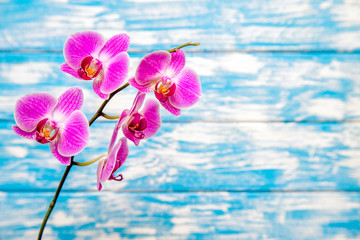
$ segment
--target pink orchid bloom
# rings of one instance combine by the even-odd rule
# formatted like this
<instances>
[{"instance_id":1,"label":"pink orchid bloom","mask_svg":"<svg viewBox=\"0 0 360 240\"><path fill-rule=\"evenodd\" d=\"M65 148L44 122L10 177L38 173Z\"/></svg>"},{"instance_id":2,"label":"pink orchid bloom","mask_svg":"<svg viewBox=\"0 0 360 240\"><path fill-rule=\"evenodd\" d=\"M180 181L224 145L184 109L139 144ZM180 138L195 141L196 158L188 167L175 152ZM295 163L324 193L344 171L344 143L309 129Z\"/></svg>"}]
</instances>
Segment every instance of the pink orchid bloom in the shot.
<instances>
[{"instance_id":1,"label":"pink orchid bloom","mask_svg":"<svg viewBox=\"0 0 360 240\"><path fill-rule=\"evenodd\" d=\"M112 37L106 42L101 34L91 31L87 31L71 35L67 40L64 47L64 52L65 62L60 67L61 70L79 79L88 80L93 80L93 89L95 93L103 99L107 99L110 93L117 89L124 81L127 77L129 62L129 56L126 52L129 46L129 37L125 34L119 34Z\"/></svg>"},{"instance_id":2,"label":"pink orchid bloom","mask_svg":"<svg viewBox=\"0 0 360 240\"><path fill-rule=\"evenodd\" d=\"M126 138L122 138L118 141L116 145L114 146L118 133L118 131L122 123L122 122L118 121L115 127L111 140L108 150L108 154L104 158L99 161L97 173L97 187L99 191L102 189L102 183L109 180L121 181L123 178L121 174L115 176L115 172L122 166L126 159L128 155L129 151Z\"/></svg>"},{"instance_id":3,"label":"pink orchid bloom","mask_svg":"<svg viewBox=\"0 0 360 240\"><path fill-rule=\"evenodd\" d=\"M71 156L75 155L82 151L88 143L89 135L89 127L87 119L84 114L80 111L83 101L83 94L80 88L70 88L57 99L51 95L46 93L39 93L29 94L23 97L16 102L14 117L17 125L13 125L13 130L20 136L37 141L42 144L49 143L52 154L63 164L69 165L71 160Z\"/></svg>"},{"instance_id":4,"label":"pink orchid bloom","mask_svg":"<svg viewBox=\"0 0 360 240\"><path fill-rule=\"evenodd\" d=\"M148 99L145 104L141 111L139 111L143 104L145 99L146 94L139 91L134 100L132 108L129 110L124 110L118 122L122 125L122 130L125 137L132 141L138 147L140 140L149 138L154 135L159 129L161 125L161 119L159 111L159 105L156 100L152 99Z\"/></svg>"},{"instance_id":5,"label":"pink orchid bloom","mask_svg":"<svg viewBox=\"0 0 360 240\"><path fill-rule=\"evenodd\" d=\"M162 106L175 116L179 116L181 112L181 109L189 107L196 103L199 99L201 95L201 86L200 81L196 73L192 70L188 68L184 68L185 64L185 56L182 50L180 49L175 52L170 53L166 51L159 51L153 52L145 56L141 61L136 71L135 76L129 80L129 83L140 91L147 93L154 91L156 97L160 102Z\"/></svg>"}]
</instances>

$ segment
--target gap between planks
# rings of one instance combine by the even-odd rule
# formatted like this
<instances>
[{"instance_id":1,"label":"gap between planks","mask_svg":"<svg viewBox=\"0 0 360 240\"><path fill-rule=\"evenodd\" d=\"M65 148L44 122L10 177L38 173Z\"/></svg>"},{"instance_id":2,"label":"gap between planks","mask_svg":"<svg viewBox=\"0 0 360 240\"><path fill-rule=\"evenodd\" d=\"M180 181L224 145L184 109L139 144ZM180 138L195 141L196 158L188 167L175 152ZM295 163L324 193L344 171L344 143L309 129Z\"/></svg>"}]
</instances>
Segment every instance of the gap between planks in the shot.
<instances>
[{"instance_id":1,"label":"gap between planks","mask_svg":"<svg viewBox=\"0 0 360 240\"><path fill-rule=\"evenodd\" d=\"M199 122L206 123L302 123L306 124L308 123L321 124L325 123L326 124L330 124L351 123L360 123L360 119L356 119L334 120L274 120L221 120L199 120L193 119L195 120L162 120L162 123L195 123ZM9 123L16 124L14 120L6 118L7 119L0 119L0 123ZM104 119L100 119L96 121L98 122L107 123L112 123L115 121L111 121Z\"/></svg>"},{"instance_id":2,"label":"gap between planks","mask_svg":"<svg viewBox=\"0 0 360 240\"><path fill-rule=\"evenodd\" d=\"M175 189L171 190L145 189L134 189L112 190L106 190L102 189L101 192L116 193L147 193L151 194L168 193L205 193L241 193L253 193L262 194L260 193L269 194L289 193L293 194L300 193L298 194L309 193L360 193L360 189L352 189L330 190L311 190L299 189L295 190L285 189L273 189L275 190L267 189L230 189L226 190L196 189ZM1 189L0 187L0 192L9 193L54 193L55 189L27 189ZM83 189L64 189L60 191L63 193L97 193L101 191L95 190Z\"/></svg>"},{"instance_id":3,"label":"gap between planks","mask_svg":"<svg viewBox=\"0 0 360 240\"><path fill-rule=\"evenodd\" d=\"M186 50L186 52L191 53L200 53L198 54L207 53L265 53L263 54L272 53L287 53L291 54L296 53L305 53L328 54L334 54L338 53L345 54L360 54L360 49L349 50L345 49L296 49L292 50L272 49L234 49L232 50ZM63 50L53 49L0 49L0 53L12 53L16 54L21 53L27 54L38 53L52 53L56 54L63 53ZM149 53L149 52L158 50L160 49L152 50L140 50L135 49L127 51L130 53Z\"/></svg>"}]
</instances>

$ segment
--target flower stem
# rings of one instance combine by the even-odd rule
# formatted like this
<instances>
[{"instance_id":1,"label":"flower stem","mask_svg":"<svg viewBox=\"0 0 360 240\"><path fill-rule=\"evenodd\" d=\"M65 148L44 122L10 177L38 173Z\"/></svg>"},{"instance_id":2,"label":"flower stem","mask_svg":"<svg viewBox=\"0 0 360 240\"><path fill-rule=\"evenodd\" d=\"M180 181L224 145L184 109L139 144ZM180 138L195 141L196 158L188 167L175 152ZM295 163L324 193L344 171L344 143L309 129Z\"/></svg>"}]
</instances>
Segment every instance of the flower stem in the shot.
<instances>
[{"instance_id":1,"label":"flower stem","mask_svg":"<svg viewBox=\"0 0 360 240\"><path fill-rule=\"evenodd\" d=\"M169 53L174 52L175 52L180 49L187 46L199 46L200 44L201 43L196 43L188 42L186 43L181 45L170 50L168 50Z\"/></svg>"},{"instance_id":2,"label":"flower stem","mask_svg":"<svg viewBox=\"0 0 360 240\"><path fill-rule=\"evenodd\" d=\"M70 170L73 165L73 157L71 157L71 161L70 165L67 166L63 175L60 181L57 189L52 201L51 201L45 216L43 220L42 224L40 228L38 236L38 240L40 240L42 237L43 232L48 219L55 205L60 192L68 174Z\"/></svg>"},{"instance_id":3,"label":"flower stem","mask_svg":"<svg viewBox=\"0 0 360 240\"><path fill-rule=\"evenodd\" d=\"M102 115L102 112L105 107L107 104L111 99L111 98L119 92L123 90L124 89L129 86L129 83L127 83L125 84L110 94L108 99L104 101L97 111L94 115L89 122L89 126L91 126L94 121L100 116Z\"/></svg>"},{"instance_id":4,"label":"flower stem","mask_svg":"<svg viewBox=\"0 0 360 240\"><path fill-rule=\"evenodd\" d=\"M87 166L92 164L96 162L100 159L107 155L108 154L103 154L93 159L86 162L79 162L73 161L73 164L79 166Z\"/></svg>"},{"instance_id":5,"label":"flower stem","mask_svg":"<svg viewBox=\"0 0 360 240\"><path fill-rule=\"evenodd\" d=\"M120 117L120 115L116 115L114 116L108 115L104 113L102 113L101 116L107 119L111 119L112 120L121 118Z\"/></svg>"},{"instance_id":6,"label":"flower stem","mask_svg":"<svg viewBox=\"0 0 360 240\"><path fill-rule=\"evenodd\" d=\"M51 201L42 223L38 234L38 240L41 240L46 224L55 205L61 190L66 179L69 173L71 168L73 165L82 166L86 166L96 162L97 161L103 157L105 155L101 155L87 162L79 163L81 162L75 162L74 160L74 156L71 157L70 165L67 166L59 183L59 184L52 201ZM112 97L116 95L116 94L124 89L129 86L129 83L125 83L125 84L110 94L108 99L104 101L92 118L91 118L89 122L89 126L90 126L95 122L98 117L102 116L109 119L116 119L120 117L118 116L110 116L102 112L105 107ZM187 46L196 46L200 45L200 43L196 43L188 42L186 43L181 45L170 50L168 50L169 53L174 52L175 52L180 49Z\"/></svg>"},{"instance_id":7,"label":"flower stem","mask_svg":"<svg viewBox=\"0 0 360 240\"><path fill-rule=\"evenodd\" d=\"M70 165L67 166L63 175L60 181L52 201L51 201L47 211L44 218L38 234L38 240L41 240L44 229L51 213L55 205L63 185L67 177L70 170L73 165L80 165L80 163L75 163L73 159L75 158L72 155ZM94 121L102 114L102 111L113 96L124 89L128 86L129 86L129 83L127 83L122 86L109 95L109 98L102 103L102 104L94 115L89 122L89 126L91 126ZM87 165L91 164L93 160L89 161Z\"/></svg>"}]
</instances>

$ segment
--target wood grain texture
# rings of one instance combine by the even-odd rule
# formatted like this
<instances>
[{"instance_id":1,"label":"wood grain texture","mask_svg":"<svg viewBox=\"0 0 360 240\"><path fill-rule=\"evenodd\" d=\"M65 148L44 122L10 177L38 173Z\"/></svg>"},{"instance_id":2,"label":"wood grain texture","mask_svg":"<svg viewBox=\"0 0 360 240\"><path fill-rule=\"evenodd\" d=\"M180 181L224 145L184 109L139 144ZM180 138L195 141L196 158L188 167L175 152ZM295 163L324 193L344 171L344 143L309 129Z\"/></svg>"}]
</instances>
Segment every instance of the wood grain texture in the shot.
<instances>
[{"instance_id":1,"label":"wood grain texture","mask_svg":"<svg viewBox=\"0 0 360 240\"><path fill-rule=\"evenodd\" d=\"M337 239L358 239L359 233L360 195L353 193L345 195L340 193L237 193L217 192L217 193L71 193L62 193L60 200L45 232L44 239L164 239ZM0 193L0 209L3 216L0 220L0 238L7 239L34 239L45 208L51 197L50 193Z\"/></svg>"},{"instance_id":2,"label":"wood grain texture","mask_svg":"<svg viewBox=\"0 0 360 240\"><path fill-rule=\"evenodd\" d=\"M7 50L30 49L54 50L59 51L63 46L65 40L72 33L89 29L98 30L108 37L120 32L127 32L131 38L131 49L147 51L162 48L168 48L175 44L181 44L188 41L198 41L202 43L201 50L222 50L251 49L262 50L267 49L294 50L335 50L339 49L352 51L360 49L359 11L360 5L359 1L315 1L293 0L284 2L279 0L263 1L223 1L219 0L181 1L100 1L68 1L40 1L4 1L0 6L0 48Z\"/></svg>"},{"instance_id":3,"label":"wood grain texture","mask_svg":"<svg viewBox=\"0 0 360 240\"><path fill-rule=\"evenodd\" d=\"M121 171L125 179L123 182L107 182L103 190L128 191L251 191L332 191L336 190L347 191L360 191L360 165L358 160L360 156L360 143L356 140L360 133L360 124L355 123L220 123L187 122L183 123L164 123L158 133L151 139L142 142L138 148L129 141L130 155ZM0 177L0 191L54 191L64 168L51 154L47 145L38 144L34 141L25 140L13 134L10 123L5 123L1 129L3 137L8 140L0 145L2 173ZM91 139L87 148L77 156L78 161L87 161L107 151L114 123L95 123L91 130ZM96 191L96 174L97 164L87 167L74 167L69 175L65 189L80 191L87 190Z\"/></svg>"},{"instance_id":4,"label":"wood grain texture","mask_svg":"<svg viewBox=\"0 0 360 240\"><path fill-rule=\"evenodd\" d=\"M100 193L96 189L96 164L86 167L73 167L45 231L45 239L352 239L360 239L360 107L360 2L356 0L323 0L255 1L186 0L68 1L52 0L16 1L0 0L0 239L34 239L46 210L65 168L51 154L48 146L29 141L14 134L10 127L14 124L13 113L16 100L28 93L49 92L57 97L68 88L75 86L82 88L85 94L84 112L89 119L102 101L92 92L91 83L78 80L61 72L58 67L63 61L62 48L68 36L78 31L97 30L107 38L125 31L130 37L131 77L142 57L151 51L166 50L189 41L200 42L200 47L186 47L187 65L199 74L202 84L203 96L195 106L182 112L182 116L177 119L162 109L163 126L155 136L136 147L130 143L130 155L121 170L125 179L121 182L107 181ZM87 148L75 158L79 161L88 160L107 151L114 122L102 120L91 126L91 139ZM105 110L107 114L119 114L124 108L130 108L136 91L129 87L125 92L115 97Z\"/></svg>"},{"instance_id":5,"label":"wood grain texture","mask_svg":"<svg viewBox=\"0 0 360 240\"><path fill-rule=\"evenodd\" d=\"M338 121L360 119L360 113L360 64L360 54L276 53L254 53L250 54L236 53L192 53L186 52L187 60L187 66L195 70L200 77L203 95L200 101L190 109L184 110L181 117L175 118L166 111L161 111L164 121L200 120L207 121ZM59 70L59 65L65 61L61 53L31 53L0 53L0 82L2 86L0 90L0 117L6 119L13 120L13 110L17 99L29 93L45 91L58 96L67 89L74 86L79 86L85 91L85 101L82 109L89 118L94 114L96 108L103 101L92 92L92 82L79 80ZM136 92L134 88L130 87L112 101L106 109L107 113L117 115L125 108L130 108ZM138 53L131 55L131 65L128 77L133 76L140 59L146 54Z\"/></svg>"}]
</instances>

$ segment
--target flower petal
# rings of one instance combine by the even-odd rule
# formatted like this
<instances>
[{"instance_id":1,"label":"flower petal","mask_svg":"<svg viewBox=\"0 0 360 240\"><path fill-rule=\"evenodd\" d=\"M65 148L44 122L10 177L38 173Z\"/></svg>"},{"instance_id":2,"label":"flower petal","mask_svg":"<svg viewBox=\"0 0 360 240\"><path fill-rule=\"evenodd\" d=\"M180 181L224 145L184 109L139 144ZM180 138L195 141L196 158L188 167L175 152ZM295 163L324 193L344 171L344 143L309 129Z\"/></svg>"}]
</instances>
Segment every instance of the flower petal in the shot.
<instances>
[{"instance_id":1,"label":"flower petal","mask_svg":"<svg viewBox=\"0 0 360 240\"><path fill-rule=\"evenodd\" d=\"M175 94L171 96L170 95L169 100L171 104L172 105L177 108L186 108L191 106L197 102L200 98L201 94L201 84L199 78L196 73L192 70L188 68L186 68L182 71L172 79L176 84L176 89Z\"/></svg>"},{"instance_id":2,"label":"flower petal","mask_svg":"<svg viewBox=\"0 0 360 240\"><path fill-rule=\"evenodd\" d=\"M53 140L55 141L50 142L49 147L50 145L50 149L55 158L57 158L61 163L65 165L69 165L71 161L71 157L69 156L65 156L61 155L58 151L58 144L59 144L57 139Z\"/></svg>"},{"instance_id":3,"label":"flower petal","mask_svg":"<svg viewBox=\"0 0 360 240\"><path fill-rule=\"evenodd\" d=\"M79 76L78 71L72 68L65 62L66 63L61 64L60 66L60 70L62 70L62 71L67 73L75 77L76 78L84 80Z\"/></svg>"},{"instance_id":4,"label":"flower petal","mask_svg":"<svg viewBox=\"0 0 360 240\"><path fill-rule=\"evenodd\" d=\"M134 113L138 112L142 105L145 99L146 93L144 93L140 91L138 91L137 95L136 95L134 100L133 103L132 107L129 112L129 116L130 115Z\"/></svg>"},{"instance_id":5,"label":"flower petal","mask_svg":"<svg viewBox=\"0 0 360 240\"><path fill-rule=\"evenodd\" d=\"M104 44L104 40L102 35L96 32L89 31L82 32L76 33L70 36L65 43L64 50L64 56L66 61L71 68L76 69L81 68L81 63L84 58L88 56L92 56L97 57L97 56Z\"/></svg>"},{"instance_id":6,"label":"flower petal","mask_svg":"<svg viewBox=\"0 0 360 240\"><path fill-rule=\"evenodd\" d=\"M32 140L34 140L36 135L36 129L30 132L27 132L22 130L17 126L15 125L14 124L12 128L15 133L22 137Z\"/></svg>"},{"instance_id":7,"label":"flower petal","mask_svg":"<svg viewBox=\"0 0 360 240\"><path fill-rule=\"evenodd\" d=\"M129 55L125 52L123 52L119 54L108 63L107 64L103 64L103 68L104 74L100 89L102 93L107 94L112 92L116 90L126 79L128 73L129 61Z\"/></svg>"},{"instance_id":8,"label":"flower petal","mask_svg":"<svg viewBox=\"0 0 360 240\"><path fill-rule=\"evenodd\" d=\"M127 158L129 153L129 149L127 143L127 139L124 137L123 137L119 140L119 144L121 141L121 145L118 151L117 151L115 167L114 169L115 171L119 169L123 164Z\"/></svg>"},{"instance_id":9,"label":"flower petal","mask_svg":"<svg viewBox=\"0 0 360 240\"><path fill-rule=\"evenodd\" d=\"M116 171L115 167L118 156L120 158L117 160L124 162L128 154L128 149L127 147L126 140L120 139L114 147L112 151L108 157L107 161L103 169L100 180L102 182L104 182L109 179L112 173ZM122 150L122 151L126 151L124 153L118 152ZM122 146L124 143L126 146ZM125 159L122 158L126 157L125 158Z\"/></svg>"},{"instance_id":10,"label":"flower petal","mask_svg":"<svg viewBox=\"0 0 360 240\"><path fill-rule=\"evenodd\" d=\"M96 94L101 98L104 99L108 99L109 95L109 94L102 93L100 89L101 89L101 85L103 77L103 75L101 72L93 81L93 89Z\"/></svg>"},{"instance_id":11,"label":"flower petal","mask_svg":"<svg viewBox=\"0 0 360 240\"><path fill-rule=\"evenodd\" d=\"M106 62L109 61L121 52L124 52L128 50L130 40L128 35L126 34L118 34L109 39L101 50L99 54L99 58L102 62Z\"/></svg>"},{"instance_id":12,"label":"flower petal","mask_svg":"<svg viewBox=\"0 0 360 240\"><path fill-rule=\"evenodd\" d=\"M53 112L53 117L55 121L61 122L63 121L70 116L72 112L76 110L80 110L84 99L82 90L78 88L70 88L59 97L57 106L55 108Z\"/></svg>"},{"instance_id":13,"label":"flower petal","mask_svg":"<svg viewBox=\"0 0 360 240\"><path fill-rule=\"evenodd\" d=\"M32 132L36 127L39 121L47 116L51 114L57 102L56 98L49 94L45 93L33 93L35 94L30 94L23 97L16 102L14 115L16 123L21 130L28 132Z\"/></svg>"},{"instance_id":14,"label":"flower petal","mask_svg":"<svg viewBox=\"0 0 360 240\"><path fill-rule=\"evenodd\" d=\"M58 135L59 141L58 150L61 155L66 156L72 156L77 154L83 150L86 146L88 142L89 138L89 127L88 122L84 114L81 111L77 110L71 114L69 118L66 119L62 125L59 130L59 137Z\"/></svg>"},{"instance_id":15,"label":"flower petal","mask_svg":"<svg viewBox=\"0 0 360 240\"><path fill-rule=\"evenodd\" d=\"M144 115L148 122L147 123L147 127L143 130L144 136L145 134L144 139L149 138L154 135L159 129L161 125L161 120L158 101L157 101L153 99L150 99L145 102L145 105L141 112L142 115Z\"/></svg>"},{"instance_id":16,"label":"flower petal","mask_svg":"<svg viewBox=\"0 0 360 240\"><path fill-rule=\"evenodd\" d=\"M185 56L184 52L180 49L175 52L172 52L171 55L171 61L169 65L166 70L166 75L171 78L175 76L181 72L185 65Z\"/></svg>"},{"instance_id":17,"label":"flower petal","mask_svg":"<svg viewBox=\"0 0 360 240\"><path fill-rule=\"evenodd\" d=\"M173 106L169 101L169 99L165 100L167 101L159 101L162 106L172 114L176 116L180 116L181 112L181 110L180 109Z\"/></svg>"},{"instance_id":18,"label":"flower petal","mask_svg":"<svg viewBox=\"0 0 360 240\"><path fill-rule=\"evenodd\" d=\"M137 68L135 75L135 79L136 81L139 85L156 84L159 79L163 76L164 76L166 68L167 68L171 60L171 55L169 52L165 51L157 51L149 54L144 57Z\"/></svg>"},{"instance_id":19,"label":"flower petal","mask_svg":"<svg viewBox=\"0 0 360 240\"><path fill-rule=\"evenodd\" d=\"M150 83L146 85L139 85L136 81L134 76L132 79L131 77L128 81L130 85L142 92L149 93L154 91L155 89L155 85L151 83Z\"/></svg>"},{"instance_id":20,"label":"flower petal","mask_svg":"<svg viewBox=\"0 0 360 240\"><path fill-rule=\"evenodd\" d=\"M129 154L129 148L127 144L127 139L123 137L121 138L120 138L119 142L121 142L121 145L119 150L116 156L116 162L115 169L118 170L124 163Z\"/></svg>"},{"instance_id":21,"label":"flower petal","mask_svg":"<svg viewBox=\"0 0 360 240\"><path fill-rule=\"evenodd\" d=\"M126 119L129 113L129 110L125 109L122 113L120 117L115 126L111 140L109 146L108 150L108 154L110 154L112 152L113 148L114 145L118 134L118 131L121 126Z\"/></svg>"},{"instance_id":22,"label":"flower petal","mask_svg":"<svg viewBox=\"0 0 360 240\"><path fill-rule=\"evenodd\" d=\"M104 163L106 160L106 158L103 158L105 159L100 160L98 164L97 173L97 187L99 191L102 189L102 185L100 180L101 178L102 170L103 172Z\"/></svg>"}]
</instances>

